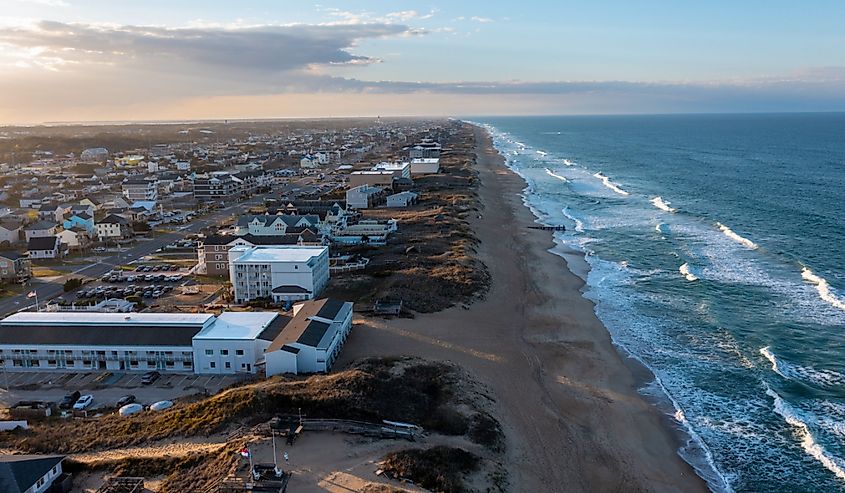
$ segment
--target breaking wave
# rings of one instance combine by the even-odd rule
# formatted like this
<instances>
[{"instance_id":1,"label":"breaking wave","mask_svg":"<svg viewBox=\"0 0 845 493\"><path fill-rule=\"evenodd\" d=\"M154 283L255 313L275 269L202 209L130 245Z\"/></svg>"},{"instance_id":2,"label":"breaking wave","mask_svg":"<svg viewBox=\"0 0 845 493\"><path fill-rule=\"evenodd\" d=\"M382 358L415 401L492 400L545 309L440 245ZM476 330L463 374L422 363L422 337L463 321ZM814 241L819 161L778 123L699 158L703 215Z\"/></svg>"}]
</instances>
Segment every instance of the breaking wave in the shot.
<instances>
[{"instance_id":1,"label":"breaking wave","mask_svg":"<svg viewBox=\"0 0 845 493\"><path fill-rule=\"evenodd\" d=\"M663 211L673 213L678 210L669 206L670 202L665 201L659 196L652 198L651 202L654 206Z\"/></svg>"},{"instance_id":2,"label":"breaking wave","mask_svg":"<svg viewBox=\"0 0 845 493\"><path fill-rule=\"evenodd\" d=\"M793 364L780 358L773 353L768 345L759 350L760 354L766 358L771 364L772 371L786 379L814 385L822 387L831 387L845 384L845 375L835 371L829 370L818 370L811 368Z\"/></svg>"},{"instance_id":3,"label":"breaking wave","mask_svg":"<svg viewBox=\"0 0 845 493\"><path fill-rule=\"evenodd\" d=\"M555 172L548 168L545 168L545 170L548 175L558 179L564 182L568 182L567 178L561 175L556 174Z\"/></svg>"},{"instance_id":4,"label":"breaking wave","mask_svg":"<svg viewBox=\"0 0 845 493\"><path fill-rule=\"evenodd\" d=\"M617 193L624 196L628 196L630 194L618 186L612 182L611 182L609 178L600 172L596 172L593 176L599 179L603 182L604 186Z\"/></svg>"},{"instance_id":5,"label":"breaking wave","mask_svg":"<svg viewBox=\"0 0 845 493\"><path fill-rule=\"evenodd\" d=\"M724 235L749 249L755 250L760 247L756 243L736 233L732 230L723 224L717 222L716 224L720 230Z\"/></svg>"},{"instance_id":6,"label":"breaking wave","mask_svg":"<svg viewBox=\"0 0 845 493\"><path fill-rule=\"evenodd\" d=\"M806 422L801 419L801 413L795 409L785 401L774 391L766 384L766 394L774 399L774 411L783 418L789 424L795 428L801 439L800 445L805 452L819 462L827 469L841 479L845 481L845 462L841 459L831 454L820 444L816 440L812 434L810 428Z\"/></svg>"},{"instance_id":7,"label":"breaking wave","mask_svg":"<svg viewBox=\"0 0 845 493\"><path fill-rule=\"evenodd\" d=\"M679 271L688 281L694 281L698 280L698 277L693 274L688 263L684 263L684 264L680 266Z\"/></svg>"},{"instance_id":8,"label":"breaking wave","mask_svg":"<svg viewBox=\"0 0 845 493\"><path fill-rule=\"evenodd\" d=\"M568 166L574 166L575 164L575 163L568 159L563 159L562 163Z\"/></svg>"},{"instance_id":9,"label":"breaking wave","mask_svg":"<svg viewBox=\"0 0 845 493\"><path fill-rule=\"evenodd\" d=\"M821 299L833 306L841 310L845 310L845 300L835 295L831 289L826 279L816 275L808 267L804 267L801 274L803 279L815 285Z\"/></svg>"}]
</instances>

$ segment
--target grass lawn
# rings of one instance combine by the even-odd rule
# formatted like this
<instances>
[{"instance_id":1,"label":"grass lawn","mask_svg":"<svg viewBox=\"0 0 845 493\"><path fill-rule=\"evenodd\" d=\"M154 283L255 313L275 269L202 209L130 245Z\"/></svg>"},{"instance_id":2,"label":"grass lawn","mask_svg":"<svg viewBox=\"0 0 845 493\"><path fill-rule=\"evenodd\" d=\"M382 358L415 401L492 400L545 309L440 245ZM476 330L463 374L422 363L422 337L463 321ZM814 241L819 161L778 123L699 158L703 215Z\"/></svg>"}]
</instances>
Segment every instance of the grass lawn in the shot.
<instances>
[{"instance_id":1,"label":"grass lawn","mask_svg":"<svg viewBox=\"0 0 845 493\"><path fill-rule=\"evenodd\" d=\"M51 277L65 275L69 272L64 272L53 269L48 266L32 266L32 277Z\"/></svg>"}]
</instances>

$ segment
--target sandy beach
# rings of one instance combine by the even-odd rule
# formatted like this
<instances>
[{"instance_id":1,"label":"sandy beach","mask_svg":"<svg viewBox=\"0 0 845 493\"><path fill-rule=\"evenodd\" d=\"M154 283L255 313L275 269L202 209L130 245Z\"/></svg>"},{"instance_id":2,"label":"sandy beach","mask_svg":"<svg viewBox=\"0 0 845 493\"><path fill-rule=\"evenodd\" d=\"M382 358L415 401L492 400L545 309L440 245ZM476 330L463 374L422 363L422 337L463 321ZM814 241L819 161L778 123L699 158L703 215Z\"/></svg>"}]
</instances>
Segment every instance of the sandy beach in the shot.
<instances>
[{"instance_id":1,"label":"sandy beach","mask_svg":"<svg viewBox=\"0 0 845 493\"><path fill-rule=\"evenodd\" d=\"M652 491L656 492L707 491L706 485L676 453L680 443L660 411L637 394L633 366L622 358L612 344L608 332L595 315L592 303L581 296L582 280L568 270L565 260L547 251L553 244L550 232L527 229L535 221L519 195L526 182L506 168L485 131L477 127L479 191L483 209L472 225L480 242L477 253L490 270L493 285L484 299L465 308L457 307L412 319L383 320L366 318L358 320L340 364L365 356L411 355L454 362L465 368L490 389L497 415L506 433L507 449L503 461L508 469L511 491Z\"/></svg>"}]
</instances>

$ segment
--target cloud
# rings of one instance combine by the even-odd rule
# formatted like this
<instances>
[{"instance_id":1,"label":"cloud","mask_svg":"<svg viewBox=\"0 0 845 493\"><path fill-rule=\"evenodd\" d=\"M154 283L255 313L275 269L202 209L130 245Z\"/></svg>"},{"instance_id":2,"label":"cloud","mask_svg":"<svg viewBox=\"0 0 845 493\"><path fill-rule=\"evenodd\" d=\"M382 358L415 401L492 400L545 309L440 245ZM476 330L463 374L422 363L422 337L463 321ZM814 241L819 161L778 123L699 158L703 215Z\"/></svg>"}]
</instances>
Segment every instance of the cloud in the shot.
<instances>
[{"instance_id":1,"label":"cloud","mask_svg":"<svg viewBox=\"0 0 845 493\"><path fill-rule=\"evenodd\" d=\"M493 23L494 19L487 17L477 16L473 16L469 18L471 19L469 20L480 23Z\"/></svg>"},{"instance_id":2,"label":"cloud","mask_svg":"<svg viewBox=\"0 0 845 493\"><path fill-rule=\"evenodd\" d=\"M362 39L395 36L412 32L406 25L379 23L340 25L314 25L258 26L228 29L212 27L200 28L169 28L149 26L100 26L42 21L34 28L0 28L0 43L23 49L37 49L39 58L59 60L70 63L110 64L139 68L147 67L168 70L186 71L201 68L211 72L247 71L254 74L268 74L306 68L311 65L360 64L377 60L351 53L351 48Z\"/></svg>"},{"instance_id":3,"label":"cloud","mask_svg":"<svg viewBox=\"0 0 845 493\"><path fill-rule=\"evenodd\" d=\"M27 27L0 27L0 52L8 64L0 69L0 122L14 118L33 122L62 109L62 114L116 113L115 108L166 108L192 101L192 112L202 102L245 97L259 107L261 98L290 104L290 94L308 94L334 101L392 101L407 99L402 108L418 104L422 114L436 102L460 115L468 109L489 108L488 113L524 107L524 112L583 113L833 110L845 110L845 67L820 67L777 77L706 81L469 81L412 82L400 80L370 80L329 75L328 67L366 65L380 62L379 58L358 52L364 40L416 35L422 32L397 21L425 17L414 11L392 12L392 21L375 22L370 17L338 12L339 22L320 24L274 25L208 25L200 22L185 28L75 24L42 21ZM279 107L278 116L285 116L285 107Z\"/></svg>"}]
</instances>

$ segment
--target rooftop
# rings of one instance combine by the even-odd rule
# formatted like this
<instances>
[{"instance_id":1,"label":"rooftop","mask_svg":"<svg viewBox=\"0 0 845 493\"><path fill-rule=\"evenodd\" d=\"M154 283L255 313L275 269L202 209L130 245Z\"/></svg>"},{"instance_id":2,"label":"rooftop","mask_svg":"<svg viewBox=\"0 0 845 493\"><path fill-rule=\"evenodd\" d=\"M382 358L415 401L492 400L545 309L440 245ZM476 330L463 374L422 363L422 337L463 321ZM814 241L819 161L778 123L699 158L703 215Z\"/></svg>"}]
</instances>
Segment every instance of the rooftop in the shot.
<instances>
[{"instance_id":1,"label":"rooftop","mask_svg":"<svg viewBox=\"0 0 845 493\"><path fill-rule=\"evenodd\" d=\"M141 325L145 326L158 325L166 326L185 325L203 326L210 319L215 317L211 314L171 313L108 313L86 312L82 313L64 312L19 312L0 320L0 326L7 325L36 325L53 324L65 326L70 325L92 325L125 326Z\"/></svg>"},{"instance_id":2,"label":"rooftop","mask_svg":"<svg viewBox=\"0 0 845 493\"><path fill-rule=\"evenodd\" d=\"M255 339L266 329L270 326L279 315L277 312L224 312L217 317L215 322L209 325L193 337L195 339Z\"/></svg>"},{"instance_id":3,"label":"rooftop","mask_svg":"<svg viewBox=\"0 0 845 493\"><path fill-rule=\"evenodd\" d=\"M244 251L243 255L236 260L236 262L306 262L327 252L329 247L321 246L308 246L288 245L286 246L263 246L247 247L243 246L231 248L231 251Z\"/></svg>"}]
</instances>

